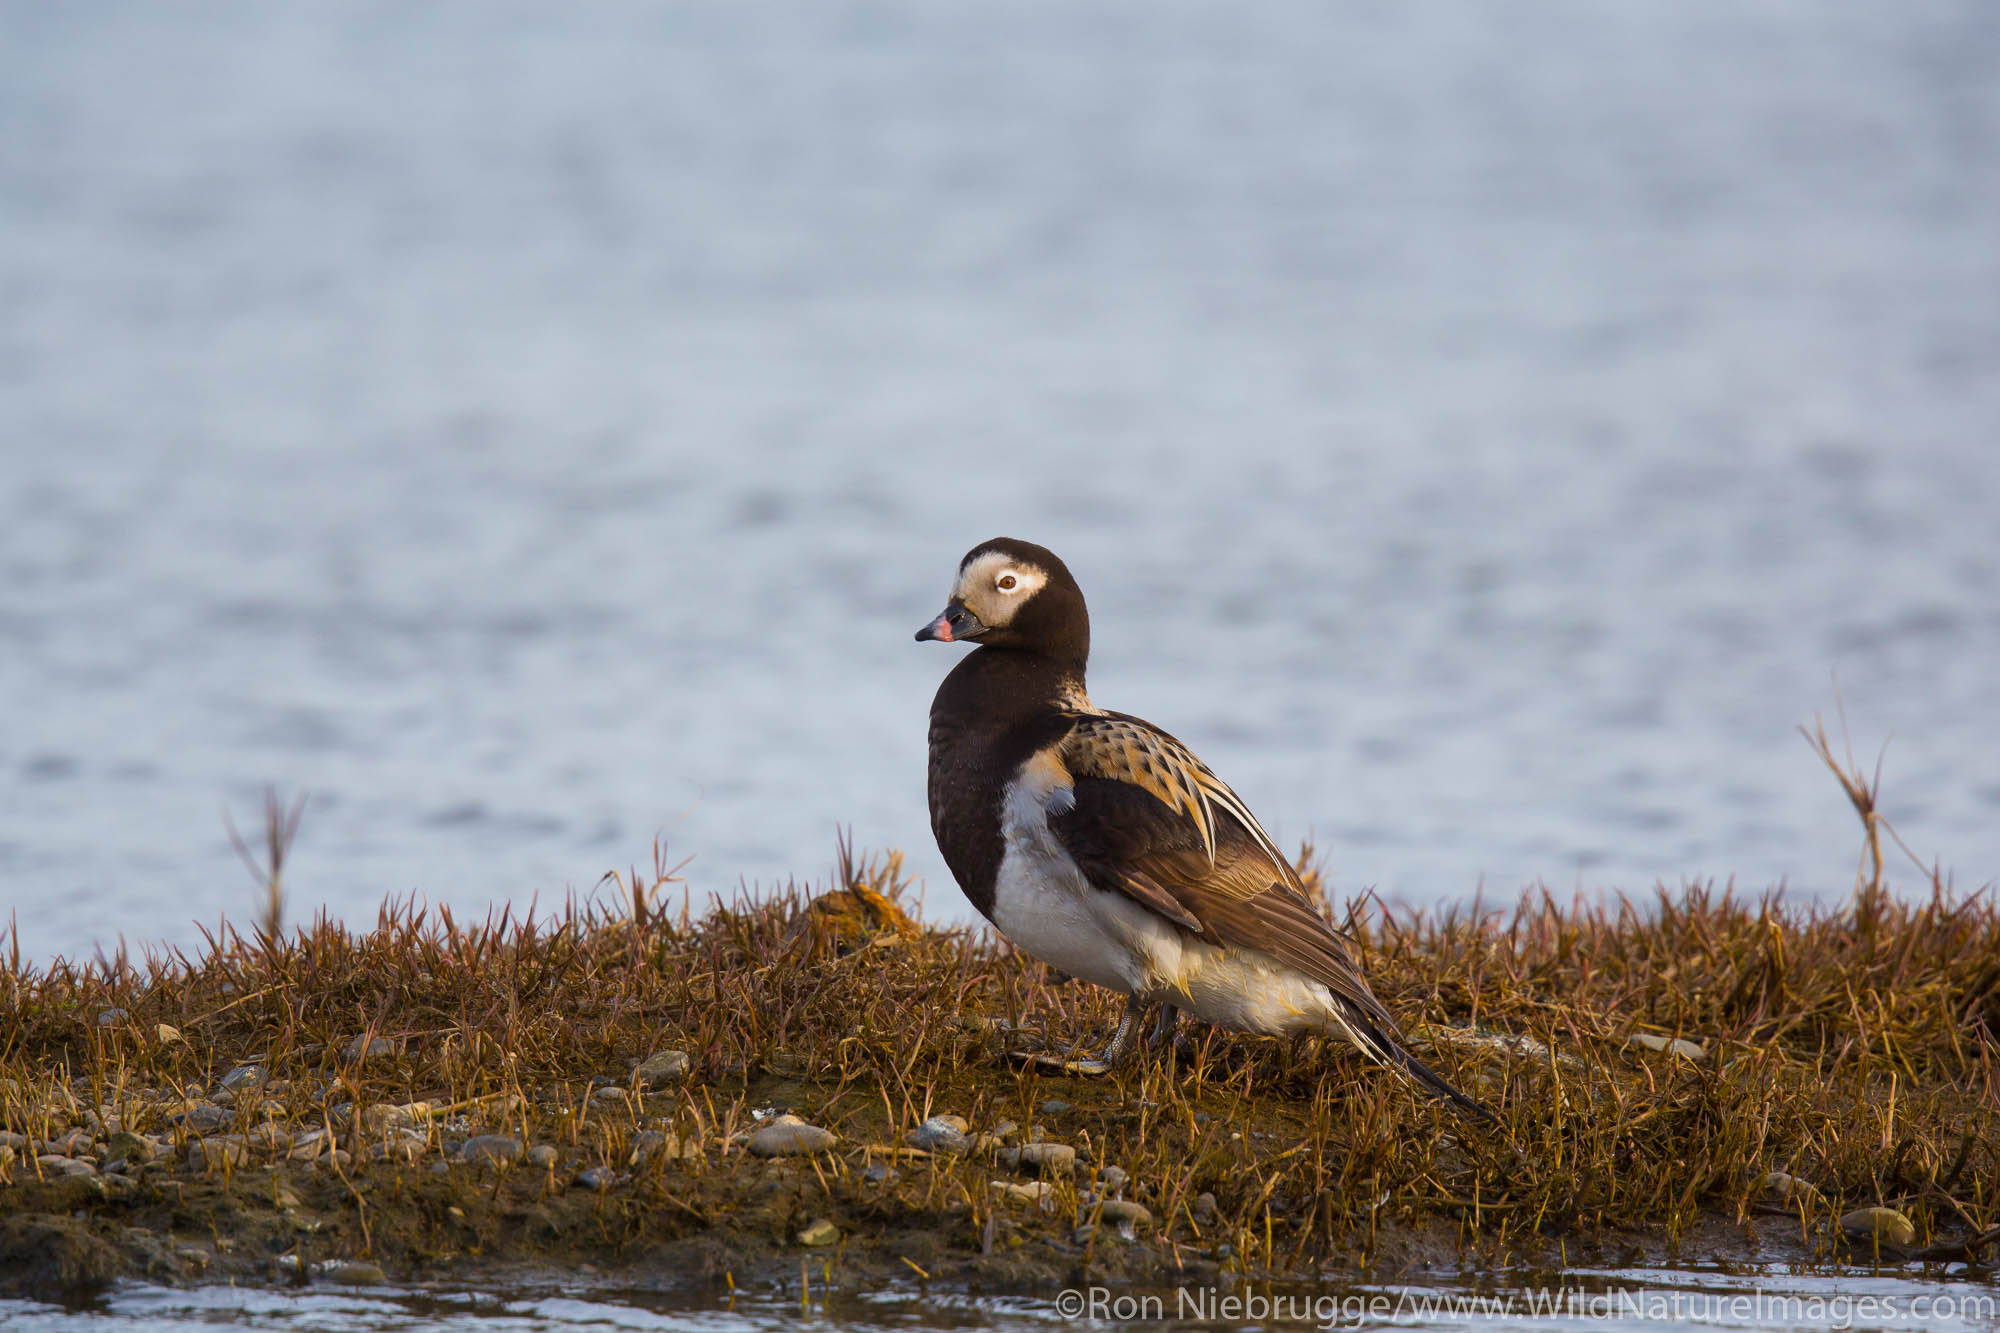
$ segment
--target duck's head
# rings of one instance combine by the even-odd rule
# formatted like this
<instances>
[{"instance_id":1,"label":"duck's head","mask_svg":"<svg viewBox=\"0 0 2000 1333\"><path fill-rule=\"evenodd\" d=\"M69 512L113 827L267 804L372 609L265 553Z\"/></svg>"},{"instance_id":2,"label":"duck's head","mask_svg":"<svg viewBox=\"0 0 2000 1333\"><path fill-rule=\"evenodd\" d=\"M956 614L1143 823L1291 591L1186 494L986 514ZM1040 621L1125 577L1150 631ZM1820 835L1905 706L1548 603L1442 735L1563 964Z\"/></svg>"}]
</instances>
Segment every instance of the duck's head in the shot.
<instances>
[{"instance_id":1,"label":"duck's head","mask_svg":"<svg viewBox=\"0 0 2000 1333\"><path fill-rule=\"evenodd\" d=\"M1081 667L1088 657L1089 623L1083 595L1064 563L1047 548L1012 538L994 538L973 548L962 560L945 610L915 634L917 641L975 641L985 646L1036 652Z\"/></svg>"}]
</instances>

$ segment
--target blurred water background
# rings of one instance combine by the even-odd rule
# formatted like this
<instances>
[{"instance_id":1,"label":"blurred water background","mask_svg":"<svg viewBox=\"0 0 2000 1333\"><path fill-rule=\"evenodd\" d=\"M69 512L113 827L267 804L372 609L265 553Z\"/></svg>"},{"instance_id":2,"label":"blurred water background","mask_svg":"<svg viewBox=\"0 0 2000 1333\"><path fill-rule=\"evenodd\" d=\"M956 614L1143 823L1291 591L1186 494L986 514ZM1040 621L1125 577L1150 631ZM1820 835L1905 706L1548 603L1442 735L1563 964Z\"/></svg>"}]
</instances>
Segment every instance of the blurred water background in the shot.
<instances>
[{"instance_id":1,"label":"blurred water background","mask_svg":"<svg viewBox=\"0 0 2000 1333\"><path fill-rule=\"evenodd\" d=\"M254 912L220 816L253 823L264 783L311 795L291 872L293 908L367 925L386 894L471 912L585 891L665 837L696 895L827 872L840 825L863 847L905 847L935 918L969 913L929 840L923 793L925 709L957 650L911 643L968 545L1000 532L1046 542L1070 560L1095 611L1094 695L1189 740L1287 842L1315 838L1338 890L1424 904L1716 878L1834 898L1851 886L1859 826L1794 729L1843 696L1864 766L1889 737L1884 806L1908 843L1973 888L2000 873L2000 15L1988 0L1408 3L257 4L140 2L0 6L0 898L28 956L198 939L193 923Z\"/></svg>"}]
</instances>

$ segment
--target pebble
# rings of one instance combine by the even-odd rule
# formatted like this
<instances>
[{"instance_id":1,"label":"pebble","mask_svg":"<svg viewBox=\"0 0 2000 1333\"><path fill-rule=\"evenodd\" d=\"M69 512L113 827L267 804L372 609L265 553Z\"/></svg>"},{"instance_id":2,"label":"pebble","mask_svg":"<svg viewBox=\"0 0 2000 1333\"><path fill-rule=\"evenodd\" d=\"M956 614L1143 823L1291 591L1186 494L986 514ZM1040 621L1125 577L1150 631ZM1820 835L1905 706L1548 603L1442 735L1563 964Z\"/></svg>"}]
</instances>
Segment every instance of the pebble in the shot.
<instances>
[{"instance_id":1,"label":"pebble","mask_svg":"<svg viewBox=\"0 0 2000 1333\"><path fill-rule=\"evenodd\" d=\"M403 1104L379 1104L368 1107L362 1114L362 1122L365 1129L372 1133L378 1133L397 1128L407 1128L428 1124L432 1105L424 1100Z\"/></svg>"},{"instance_id":2,"label":"pebble","mask_svg":"<svg viewBox=\"0 0 2000 1333\"><path fill-rule=\"evenodd\" d=\"M275 1206L281 1209L291 1209L299 1207L301 1203L300 1197L287 1186L281 1183L274 1187L273 1200Z\"/></svg>"},{"instance_id":3,"label":"pebble","mask_svg":"<svg viewBox=\"0 0 2000 1333\"><path fill-rule=\"evenodd\" d=\"M158 1155L159 1147L153 1140L129 1132L121 1131L111 1135L106 1142L105 1157L108 1162L129 1162L141 1164L152 1162Z\"/></svg>"},{"instance_id":4,"label":"pebble","mask_svg":"<svg viewBox=\"0 0 2000 1333\"><path fill-rule=\"evenodd\" d=\"M233 1113L221 1106L210 1102L200 1102L183 1112L168 1117L168 1123L181 1125L193 1134L208 1134L222 1129L233 1123Z\"/></svg>"},{"instance_id":5,"label":"pebble","mask_svg":"<svg viewBox=\"0 0 2000 1333\"><path fill-rule=\"evenodd\" d=\"M393 1130L379 1142L371 1145L368 1150L368 1160L413 1163L424 1157L428 1147L428 1141L425 1136L412 1130Z\"/></svg>"},{"instance_id":6,"label":"pebble","mask_svg":"<svg viewBox=\"0 0 2000 1333\"><path fill-rule=\"evenodd\" d=\"M1128 1230L1134 1227L1151 1225L1152 1216L1146 1207L1136 1202L1115 1199L1104 1201L1098 1214L1102 1220Z\"/></svg>"},{"instance_id":7,"label":"pebble","mask_svg":"<svg viewBox=\"0 0 2000 1333\"><path fill-rule=\"evenodd\" d=\"M54 1176L85 1176L95 1174L95 1167L90 1163L63 1154L41 1154L36 1159L37 1165L44 1174Z\"/></svg>"},{"instance_id":8,"label":"pebble","mask_svg":"<svg viewBox=\"0 0 2000 1333\"><path fill-rule=\"evenodd\" d=\"M1065 1114L1074 1109L1071 1103L1057 1099L1047 1099L1038 1108L1041 1114L1052 1116Z\"/></svg>"},{"instance_id":9,"label":"pebble","mask_svg":"<svg viewBox=\"0 0 2000 1333\"><path fill-rule=\"evenodd\" d=\"M691 1137L685 1140L670 1132L649 1130L639 1132L633 1136L628 1164L637 1166L656 1156L661 1156L670 1161L697 1158L702 1156L698 1141Z\"/></svg>"},{"instance_id":10,"label":"pebble","mask_svg":"<svg viewBox=\"0 0 2000 1333\"><path fill-rule=\"evenodd\" d=\"M870 1184L881 1184L901 1179L900 1171L877 1162L865 1168L862 1174L863 1182Z\"/></svg>"},{"instance_id":11,"label":"pebble","mask_svg":"<svg viewBox=\"0 0 2000 1333\"><path fill-rule=\"evenodd\" d=\"M623 1088L613 1084L595 1088L590 1095L592 1101L604 1105L623 1105L629 1101L629 1093Z\"/></svg>"},{"instance_id":12,"label":"pebble","mask_svg":"<svg viewBox=\"0 0 2000 1333\"><path fill-rule=\"evenodd\" d=\"M1897 1248L1910 1248L1916 1244L1916 1230L1910 1219L1896 1210L1883 1207L1870 1207L1852 1211L1839 1218L1840 1229L1853 1239L1866 1243L1875 1242Z\"/></svg>"},{"instance_id":13,"label":"pebble","mask_svg":"<svg viewBox=\"0 0 2000 1333\"><path fill-rule=\"evenodd\" d=\"M935 1116L928 1119L906 1136L906 1141L910 1146L926 1151L958 1155L971 1151L973 1143L966 1133L967 1125L963 1118L955 1116Z\"/></svg>"},{"instance_id":14,"label":"pebble","mask_svg":"<svg viewBox=\"0 0 2000 1333\"><path fill-rule=\"evenodd\" d=\"M1815 1204L1821 1201L1820 1191L1809 1182L1783 1172L1773 1171L1765 1176L1762 1183L1762 1191L1766 1198L1781 1204L1790 1204L1797 1202Z\"/></svg>"},{"instance_id":15,"label":"pebble","mask_svg":"<svg viewBox=\"0 0 2000 1333\"><path fill-rule=\"evenodd\" d=\"M221 1078L219 1086L222 1090L233 1092L247 1091L263 1086L267 1079L267 1073L263 1066L252 1063L237 1066Z\"/></svg>"},{"instance_id":16,"label":"pebble","mask_svg":"<svg viewBox=\"0 0 2000 1333\"><path fill-rule=\"evenodd\" d=\"M1213 1192L1205 1191L1198 1195L1192 1206L1192 1215L1197 1222L1206 1224L1216 1219L1219 1214L1219 1204Z\"/></svg>"},{"instance_id":17,"label":"pebble","mask_svg":"<svg viewBox=\"0 0 2000 1333\"><path fill-rule=\"evenodd\" d=\"M801 1246L822 1247L837 1243L840 1238L840 1231L830 1220L822 1217L814 1220L799 1232L796 1239Z\"/></svg>"},{"instance_id":18,"label":"pebble","mask_svg":"<svg viewBox=\"0 0 2000 1333\"><path fill-rule=\"evenodd\" d=\"M131 1016L128 1010L113 1007L102 1010L96 1015L96 1022L99 1027L113 1027L126 1022L130 1020Z\"/></svg>"},{"instance_id":19,"label":"pebble","mask_svg":"<svg viewBox=\"0 0 2000 1333\"><path fill-rule=\"evenodd\" d=\"M250 1127L242 1136L245 1142L252 1146L269 1150L289 1148L290 1140L288 1133L273 1121L264 1121Z\"/></svg>"},{"instance_id":20,"label":"pebble","mask_svg":"<svg viewBox=\"0 0 2000 1333\"><path fill-rule=\"evenodd\" d=\"M1054 1186L1047 1181L1037 1181L1024 1184L1010 1182L994 1181L991 1187L1004 1199L1011 1202L1022 1202L1046 1205L1052 1202L1054 1194Z\"/></svg>"},{"instance_id":21,"label":"pebble","mask_svg":"<svg viewBox=\"0 0 2000 1333\"><path fill-rule=\"evenodd\" d=\"M12 1130L0 1130L0 1148L22 1149L28 1146L29 1140L26 1136Z\"/></svg>"},{"instance_id":22,"label":"pebble","mask_svg":"<svg viewBox=\"0 0 2000 1333\"><path fill-rule=\"evenodd\" d=\"M94 1145L94 1138L88 1131L79 1129L68 1132L54 1139L46 1140L41 1145L41 1152L52 1155L77 1156L89 1153Z\"/></svg>"},{"instance_id":23,"label":"pebble","mask_svg":"<svg viewBox=\"0 0 2000 1333\"><path fill-rule=\"evenodd\" d=\"M1004 1165L1020 1168L1037 1166L1044 1175L1074 1173L1077 1152L1072 1146L1050 1142L1035 1142L1022 1147L1003 1150L998 1157Z\"/></svg>"},{"instance_id":24,"label":"pebble","mask_svg":"<svg viewBox=\"0 0 2000 1333\"><path fill-rule=\"evenodd\" d=\"M812 1154L830 1149L837 1140L831 1132L803 1121L794 1116L781 1116L775 1121L760 1128L751 1135L747 1146L753 1154L765 1157Z\"/></svg>"},{"instance_id":25,"label":"pebble","mask_svg":"<svg viewBox=\"0 0 2000 1333\"><path fill-rule=\"evenodd\" d=\"M654 1088L678 1082L685 1078L690 1066L689 1054L680 1050L664 1050L649 1055L634 1068L633 1080L641 1088Z\"/></svg>"},{"instance_id":26,"label":"pebble","mask_svg":"<svg viewBox=\"0 0 2000 1333\"><path fill-rule=\"evenodd\" d=\"M398 1051L396 1043L389 1038L377 1036L372 1038L365 1033L355 1036L345 1047L343 1054L345 1061L365 1063L372 1060L394 1057Z\"/></svg>"},{"instance_id":27,"label":"pebble","mask_svg":"<svg viewBox=\"0 0 2000 1333\"><path fill-rule=\"evenodd\" d=\"M599 1191L607 1189L616 1183L616 1172L606 1166L593 1166L580 1171L576 1178L576 1183L585 1188Z\"/></svg>"},{"instance_id":28,"label":"pebble","mask_svg":"<svg viewBox=\"0 0 2000 1333\"><path fill-rule=\"evenodd\" d=\"M508 1135L490 1134L476 1136L466 1141L458 1153L459 1160L470 1165L482 1165L497 1168L510 1164L523 1155L523 1146L520 1141Z\"/></svg>"},{"instance_id":29,"label":"pebble","mask_svg":"<svg viewBox=\"0 0 2000 1333\"><path fill-rule=\"evenodd\" d=\"M1004 1140L1016 1134L1019 1129L1018 1123L1010 1119L1003 1119L990 1127L988 1132L993 1138Z\"/></svg>"},{"instance_id":30,"label":"pebble","mask_svg":"<svg viewBox=\"0 0 2000 1333\"><path fill-rule=\"evenodd\" d=\"M1670 1039L1653 1033L1633 1033L1630 1039L1632 1043L1652 1051L1669 1053L1694 1061L1701 1061L1705 1055L1705 1049L1698 1043L1678 1038Z\"/></svg>"},{"instance_id":31,"label":"pebble","mask_svg":"<svg viewBox=\"0 0 2000 1333\"><path fill-rule=\"evenodd\" d=\"M315 1271L318 1276L329 1281L349 1285L384 1285L388 1282L386 1274L379 1264L355 1260L332 1260L319 1265Z\"/></svg>"},{"instance_id":32,"label":"pebble","mask_svg":"<svg viewBox=\"0 0 2000 1333\"><path fill-rule=\"evenodd\" d=\"M311 1160L321 1155L333 1141L331 1137L325 1129L321 1128L303 1132L294 1137L289 1147L287 1155L294 1160Z\"/></svg>"},{"instance_id":33,"label":"pebble","mask_svg":"<svg viewBox=\"0 0 2000 1333\"><path fill-rule=\"evenodd\" d=\"M186 1163L190 1170L205 1172L221 1169L224 1165L239 1166L248 1161L249 1151L247 1144L238 1136L215 1136L191 1139L186 1148Z\"/></svg>"},{"instance_id":34,"label":"pebble","mask_svg":"<svg viewBox=\"0 0 2000 1333\"><path fill-rule=\"evenodd\" d=\"M545 1170L552 1169L558 1160L559 1154L556 1148L547 1144L540 1144L530 1149L526 1155L526 1159L530 1165Z\"/></svg>"},{"instance_id":35,"label":"pebble","mask_svg":"<svg viewBox=\"0 0 2000 1333\"><path fill-rule=\"evenodd\" d=\"M1097 1173L1099 1181L1105 1189L1114 1192L1121 1190L1129 1178L1128 1173L1121 1167L1112 1165L1104 1167Z\"/></svg>"}]
</instances>

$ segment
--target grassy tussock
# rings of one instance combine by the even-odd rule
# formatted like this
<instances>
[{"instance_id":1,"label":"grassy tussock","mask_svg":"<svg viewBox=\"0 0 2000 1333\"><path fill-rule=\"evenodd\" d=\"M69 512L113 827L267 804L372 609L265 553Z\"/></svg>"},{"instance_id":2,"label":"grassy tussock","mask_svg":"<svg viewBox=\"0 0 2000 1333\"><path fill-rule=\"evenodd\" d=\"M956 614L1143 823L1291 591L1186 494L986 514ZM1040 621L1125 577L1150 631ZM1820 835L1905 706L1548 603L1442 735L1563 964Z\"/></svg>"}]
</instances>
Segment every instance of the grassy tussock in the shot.
<instances>
[{"instance_id":1,"label":"grassy tussock","mask_svg":"<svg viewBox=\"0 0 2000 1333\"><path fill-rule=\"evenodd\" d=\"M1713 1244L1717 1226L1804 1257L1835 1255L1833 1218L1860 1205L1892 1205L1913 1219L1923 1257L1969 1257L2000 1216L2000 920L1991 897L1865 895L1856 910L1820 910L1698 885L1598 906L1532 894L1504 913L1370 914L1352 922L1376 988L1430 1063L1500 1113L1502 1129L1482 1129L1341 1048L1187 1029L1176 1054L1097 1081L1048 1075L1009 1053L1100 1046L1118 1017L1114 996L1066 983L972 931L923 929L902 916L899 857L847 863L839 891L816 899L801 887L676 915L660 910L673 873L618 880L617 904L571 902L555 919L461 922L445 909L385 908L373 929L356 933L323 920L289 934L220 932L198 953L0 967L0 1126L46 1145L82 1128L99 1157L117 1128L172 1140L176 1156L132 1172L132 1187L79 1193L18 1152L0 1214L83 1209L95 1225L220 1234L278 1206L287 1179L305 1196L250 1240L261 1255L356 1255L414 1272L473 1254L606 1262L694 1244L711 1270L812 1257L815 1270L1042 1275L1090 1268L1137 1275L1209 1267L1288 1274L1359 1262L1513 1263L1631 1241L1655 1257ZM1079 1173L1057 1178L1047 1208L1004 1198L993 1181L1023 1179L985 1148L963 1157L908 1153L906 1135L942 1112L965 1116L975 1134L1009 1120L1079 1149ZM234 1096L229 1129L252 1136L246 1161L196 1174L180 1158L191 1132L170 1119L212 1095L228 1070L254 1061L270 1082ZM742 1132L775 1107L837 1133L831 1153L765 1162L744 1152ZM446 1160L452 1143L488 1130L557 1149L557 1164L496 1175ZM1152 1217L1128 1240L1076 1228L1098 1217L1100 1192L1142 1202ZM685 1081L651 1093L629 1080L635 1061L669 1047L692 1057ZM402 1118L424 1138L415 1161L368 1161L389 1120ZM293 1161L283 1145L318 1127L352 1157ZM845 1238L838 1250L793 1250L799 1227L830 1218ZM673 1132L690 1150L631 1163L635 1134ZM1772 1170L1806 1180L1818 1191L1781 1205L1763 1188ZM353 1059L356 1037L387 1039L394 1055ZM590 1165L624 1175L596 1190L572 1183ZM1637 1044L1646 1037L1698 1043L1699 1058ZM1099 1190L1091 1175L1114 1164L1129 1174L1120 1190Z\"/></svg>"}]
</instances>

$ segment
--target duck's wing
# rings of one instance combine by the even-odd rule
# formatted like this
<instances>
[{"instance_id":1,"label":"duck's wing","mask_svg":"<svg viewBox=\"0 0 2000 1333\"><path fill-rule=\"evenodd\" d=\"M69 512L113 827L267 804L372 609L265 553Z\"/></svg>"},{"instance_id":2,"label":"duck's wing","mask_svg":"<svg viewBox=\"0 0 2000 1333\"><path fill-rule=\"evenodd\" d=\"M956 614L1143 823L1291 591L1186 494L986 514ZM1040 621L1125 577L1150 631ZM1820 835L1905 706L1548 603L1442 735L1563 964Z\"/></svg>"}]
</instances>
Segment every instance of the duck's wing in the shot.
<instances>
[{"instance_id":1,"label":"duck's wing","mask_svg":"<svg viewBox=\"0 0 2000 1333\"><path fill-rule=\"evenodd\" d=\"M1126 895L1208 942L1256 949L1326 985L1348 1012L1355 1045L1392 1065L1400 1045L1395 1022L1366 985L1348 941L1319 915L1296 872L1237 794L1173 736L1140 719L1123 714L1075 712L1053 753L1070 775L1071 801L1051 808L1048 824L1092 885Z\"/></svg>"}]
</instances>

